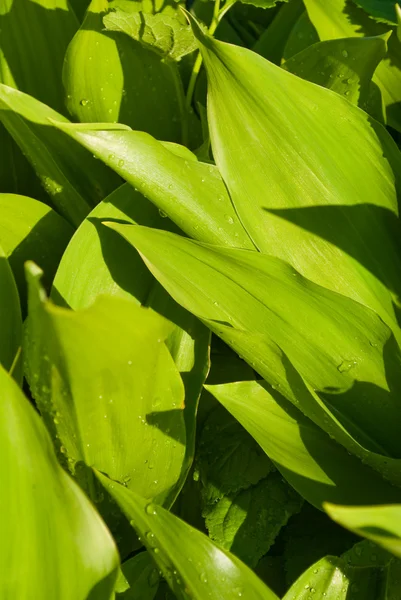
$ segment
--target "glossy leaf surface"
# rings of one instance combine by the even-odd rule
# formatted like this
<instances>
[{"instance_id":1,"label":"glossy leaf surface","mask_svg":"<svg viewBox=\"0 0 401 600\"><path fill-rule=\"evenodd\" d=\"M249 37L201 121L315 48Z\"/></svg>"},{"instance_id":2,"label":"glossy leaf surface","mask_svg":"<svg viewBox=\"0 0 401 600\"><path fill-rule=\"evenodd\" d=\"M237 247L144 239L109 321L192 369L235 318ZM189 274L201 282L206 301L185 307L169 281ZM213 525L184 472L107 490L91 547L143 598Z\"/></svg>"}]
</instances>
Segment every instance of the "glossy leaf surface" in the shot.
<instances>
[{"instance_id":1,"label":"glossy leaf surface","mask_svg":"<svg viewBox=\"0 0 401 600\"><path fill-rule=\"evenodd\" d=\"M111 597L119 561L116 548L108 530L85 495L58 464L49 436L39 416L7 373L0 367L1 400L0 405L0 444L2 459L1 469L2 491L0 499L1 515L0 527L2 540L0 555L3 571L0 583L0 596L6 598L15 597L22 600L34 598L57 598L61 600L86 600L91 597L107 600Z\"/></svg>"},{"instance_id":2,"label":"glossy leaf surface","mask_svg":"<svg viewBox=\"0 0 401 600\"><path fill-rule=\"evenodd\" d=\"M117 483L97 472L97 477L122 508L142 539L172 590L179 599L186 600L190 598L201 600L210 595L217 600L226 599L227 589L230 589L234 598L241 597L247 600L276 600L276 596L263 584L253 572L234 556L221 549L206 536L167 511L149 502Z\"/></svg>"},{"instance_id":3,"label":"glossy leaf surface","mask_svg":"<svg viewBox=\"0 0 401 600\"><path fill-rule=\"evenodd\" d=\"M33 166L45 189L51 198L54 208L72 224L76 226L83 220L93 206L116 187L118 180L88 153L51 125L50 119L67 122L61 115L32 97L0 83L0 119Z\"/></svg>"},{"instance_id":4,"label":"glossy leaf surface","mask_svg":"<svg viewBox=\"0 0 401 600\"><path fill-rule=\"evenodd\" d=\"M278 259L250 251L219 248L187 240L170 233L113 223L108 225L118 231L140 251L150 269L175 300L199 317L272 385L281 385L280 392L309 416L321 427L358 455L400 483L399 472L398 393L393 393L399 386L399 349L388 328L375 314L358 303L320 287L303 278L289 266Z\"/></svg>"},{"instance_id":5,"label":"glossy leaf surface","mask_svg":"<svg viewBox=\"0 0 401 600\"><path fill-rule=\"evenodd\" d=\"M401 156L390 135L362 111L337 94L294 76L246 49L219 42L205 35L194 25L208 74L208 117L214 157L242 223L261 252L272 254L292 264L300 273L319 284L348 296L374 309L389 324L394 318L392 292L398 284L401 267L398 237L390 232L399 229L396 197ZM380 241L380 248L371 261L372 240ZM382 270L387 263L393 273L386 276ZM380 268L372 265L381 255Z\"/></svg>"},{"instance_id":6,"label":"glossy leaf surface","mask_svg":"<svg viewBox=\"0 0 401 600\"><path fill-rule=\"evenodd\" d=\"M401 507L398 505L369 506L357 507L339 506L328 504L324 507L331 518L356 533L373 541L401 559Z\"/></svg>"},{"instance_id":7,"label":"glossy leaf surface","mask_svg":"<svg viewBox=\"0 0 401 600\"><path fill-rule=\"evenodd\" d=\"M92 307L76 312L56 307L44 299L39 283L40 274L36 266L30 266L28 271L29 285L29 323L26 340L27 375L33 395L68 467L75 473L75 466L79 461L109 473L113 478L135 489L148 498L157 497L161 503L169 494L179 479L185 454L184 389L180 376L164 342L171 329L170 325L151 310L139 307L123 299L100 297Z\"/></svg>"},{"instance_id":8,"label":"glossy leaf surface","mask_svg":"<svg viewBox=\"0 0 401 600\"><path fill-rule=\"evenodd\" d=\"M321 40L325 40L356 36L373 36L388 33L390 27L385 24L375 23L366 12L351 2L344 0L305 0L304 4L311 20L318 33ZM388 124L399 131L401 130L401 121L399 107L401 100L401 44L394 33L389 40L389 50L387 56L378 67L374 76L374 81L380 88L386 110L386 119Z\"/></svg>"},{"instance_id":9,"label":"glossy leaf surface","mask_svg":"<svg viewBox=\"0 0 401 600\"><path fill-rule=\"evenodd\" d=\"M253 244L239 221L219 172L215 166L198 161L195 155L184 147L176 144L162 144L150 136L141 132L120 130L108 131L87 127L70 125L66 126L57 122L58 127L64 131L112 168L153 203L189 236L204 241L237 247L254 248Z\"/></svg>"}]
</instances>

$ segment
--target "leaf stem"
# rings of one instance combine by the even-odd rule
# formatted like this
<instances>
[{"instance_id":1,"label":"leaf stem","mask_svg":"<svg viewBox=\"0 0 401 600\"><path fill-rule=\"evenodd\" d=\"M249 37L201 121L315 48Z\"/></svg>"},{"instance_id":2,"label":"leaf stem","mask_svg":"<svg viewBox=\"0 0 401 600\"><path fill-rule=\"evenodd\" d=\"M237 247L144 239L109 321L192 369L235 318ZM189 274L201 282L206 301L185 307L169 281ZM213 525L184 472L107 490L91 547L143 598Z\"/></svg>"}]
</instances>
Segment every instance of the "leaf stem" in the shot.
<instances>
[{"instance_id":1,"label":"leaf stem","mask_svg":"<svg viewBox=\"0 0 401 600\"><path fill-rule=\"evenodd\" d=\"M187 90L185 106L188 113L190 112L196 82L203 62L203 58L200 52L198 52L192 71L189 83ZM215 32L222 18L235 2L237 0L226 0L224 7L220 9L221 0L215 0L212 20L208 29L209 35L213 35Z\"/></svg>"}]
</instances>

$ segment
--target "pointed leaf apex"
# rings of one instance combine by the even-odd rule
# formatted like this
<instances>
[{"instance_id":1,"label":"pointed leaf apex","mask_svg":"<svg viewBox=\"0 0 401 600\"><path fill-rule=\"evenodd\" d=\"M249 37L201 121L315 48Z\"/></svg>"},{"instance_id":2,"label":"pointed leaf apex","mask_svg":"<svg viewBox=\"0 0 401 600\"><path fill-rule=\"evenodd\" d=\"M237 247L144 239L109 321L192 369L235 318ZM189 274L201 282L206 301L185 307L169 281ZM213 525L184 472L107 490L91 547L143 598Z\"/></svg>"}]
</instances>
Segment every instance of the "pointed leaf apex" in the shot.
<instances>
[{"instance_id":1,"label":"pointed leaf apex","mask_svg":"<svg viewBox=\"0 0 401 600\"><path fill-rule=\"evenodd\" d=\"M210 42L213 38L205 33L197 19L188 11L182 7L179 8L184 14L188 22L192 29L193 33L199 44L201 51L203 46L210 46Z\"/></svg>"}]
</instances>

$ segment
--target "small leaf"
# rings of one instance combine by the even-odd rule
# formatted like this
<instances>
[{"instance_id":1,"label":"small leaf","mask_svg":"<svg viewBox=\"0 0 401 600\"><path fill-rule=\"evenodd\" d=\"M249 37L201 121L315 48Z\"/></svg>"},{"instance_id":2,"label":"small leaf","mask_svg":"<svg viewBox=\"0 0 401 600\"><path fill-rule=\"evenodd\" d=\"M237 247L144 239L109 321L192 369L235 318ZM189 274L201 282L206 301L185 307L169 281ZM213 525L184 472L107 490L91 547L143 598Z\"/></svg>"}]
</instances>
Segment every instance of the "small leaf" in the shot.
<instances>
[{"instance_id":1,"label":"small leaf","mask_svg":"<svg viewBox=\"0 0 401 600\"><path fill-rule=\"evenodd\" d=\"M117 10L105 16L103 20L105 26L108 31L118 31L126 34L146 47L158 53L162 56L174 60L179 60L184 56L194 51L197 47L195 39L190 26L184 24L177 17L162 13L153 15L142 12L126 12L122 10Z\"/></svg>"},{"instance_id":2,"label":"small leaf","mask_svg":"<svg viewBox=\"0 0 401 600\"><path fill-rule=\"evenodd\" d=\"M248 600L277 600L276 596L258 578L250 569L234 556L218 547L206 536L172 514L141 497L117 483L113 482L101 473L96 473L97 477L119 504L137 531L177 598L184 600L202 600L206 597L225 598L229 589L232 598L242 597Z\"/></svg>"},{"instance_id":3,"label":"small leaf","mask_svg":"<svg viewBox=\"0 0 401 600\"><path fill-rule=\"evenodd\" d=\"M91 596L99 598L110 598L113 589L119 563L118 554L112 537L92 505L82 491L58 464L49 436L38 414L7 373L0 367L0 442L2 491L0 497L0 533L1 537L0 560L4 567L0 583L0 597L5 598L12 596L19 599L38 598L56 598L62 600L86 600Z\"/></svg>"},{"instance_id":4,"label":"small leaf","mask_svg":"<svg viewBox=\"0 0 401 600\"><path fill-rule=\"evenodd\" d=\"M121 568L124 576L129 586L127 590L117 596L117 600L153 600L158 590L160 579L159 573L152 557L148 552L142 552L122 563Z\"/></svg>"},{"instance_id":5,"label":"small leaf","mask_svg":"<svg viewBox=\"0 0 401 600\"><path fill-rule=\"evenodd\" d=\"M364 537L373 541L399 558L401 558L401 505L365 506L340 506L332 504L325 504L324 508L331 518L345 527Z\"/></svg>"}]
</instances>

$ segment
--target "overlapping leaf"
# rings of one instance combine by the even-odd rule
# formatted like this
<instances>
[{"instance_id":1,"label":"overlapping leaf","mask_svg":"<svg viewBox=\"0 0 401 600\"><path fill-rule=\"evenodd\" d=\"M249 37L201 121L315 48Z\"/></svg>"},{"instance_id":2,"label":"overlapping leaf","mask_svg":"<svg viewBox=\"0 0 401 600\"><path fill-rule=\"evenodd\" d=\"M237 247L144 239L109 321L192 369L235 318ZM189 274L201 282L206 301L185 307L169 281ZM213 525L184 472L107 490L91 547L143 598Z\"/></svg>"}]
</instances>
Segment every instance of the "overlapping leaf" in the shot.
<instances>
[{"instance_id":1,"label":"overlapping leaf","mask_svg":"<svg viewBox=\"0 0 401 600\"><path fill-rule=\"evenodd\" d=\"M218 600L226 599L228 589L233 598L241 597L247 600L277 600L276 596L258 578L253 572L234 556L216 546L208 537L191 527L174 515L161 508L149 503L141 497L117 483L113 482L102 474L96 473L97 477L122 508L140 536L177 598L184 600L202 600L209 595Z\"/></svg>"},{"instance_id":2,"label":"overlapping leaf","mask_svg":"<svg viewBox=\"0 0 401 600\"><path fill-rule=\"evenodd\" d=\"M375 310L389 323L394 320L393 302L397 302L401 268L397 212L398 173L401 167L401 154L386 130L340 96L292 75L248 50L219 42L207 36L194 24L208 74L208 117L214 157L242 223L261 252L269 253L287 261L305 276L319 284L353 298Z\"/></svg>"},{"instance_id":3,"label":"overlapping leaf","mask_svg":"<svg viewBox=\"0 0 401 600\"><path fill-rule=\"evenodd\" d=\"M366 12L348 0L305 0L304 3L310 18L319 35L320 40L325 40L355 36L369 36L380 35L389 31L389 26L384 24L376 23L370 18ZM399 104L401 100L401 44L394 32L389 40L389 50L387 56L378 67L373 79L380 88L386 110L386 122L392 127L401 131L401 120L399 112ZM382 6L386 4L381 2Z\"/></svg>"},{"instance_id":4,"label":"overlapping leaf","mask_svg":"<svg viewBox=\"0 0 401 600\"><path fill-rule=\"evenodd\" d=\"M252 243L239 220L218 170L215 166L197 161L196 156L184 147L174 144L162 144L149 135L139 132L122 130L110 131L100 130L99 127L64 125L59 122L54 124L64 131L112 168L153 203L188 235L199 240L239 247L254 248Z\"/></svg>"},{"instance_id":5,"label":"overlapping leaf","mask_svg":"<svg viewBox=\"0 0 401 600\"><path fill-rule=\"evenodd\" d=\"M118 566L118 554L111 535L85 495L58 464L49 436L40 418L9 375L0 367L0 381L1 395L0 410L1 486L0 505L1 511L0 528L2 542L0 552L2 575L0 582L0 597L5 598L13 597L23 600L35 598L57 598L61 600L86 600L90 597L107 599L111 597Z\"/></svg>"},{"instance_id":6,"label":"overlapping leaf","mask_svg":"<svg viewBox=\"0 0 401 600\"><path fill-rule=\"evenodd\" d=\"M68 48L64 64L63 79L67 96L67 107L73 116L83 122L120 122L125 123L136 129L148 132L163 140L180 141L183 95L182 87L176 66L167 64L151 51L133 41L123 34L106 32L103 23L103 17L109 9L108 0L92 0L84 21ZM135 7L137 3L128 3Z\"/></svg>"},{"instance_id":7,"label":"overlapping leaf","mask_svg":"<svg viewBox=\"0 0 401 600\"><path fill-rule=\"evenodd\" d=\"M118 231L140 251L150 269L175 300L199 317L242 356L271 384L280 386L280 392L297 406L317 424L336 438L349 449L399 483L399 460L400 455L398 425L401 407L398 400L400 351L389 329L374 312L347 298L329 291L305 279L281 260L251 251L219 248L186 240L174 234L132 226L113 223L111 227Z\"/></svg>"}]
</instances>

